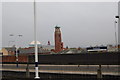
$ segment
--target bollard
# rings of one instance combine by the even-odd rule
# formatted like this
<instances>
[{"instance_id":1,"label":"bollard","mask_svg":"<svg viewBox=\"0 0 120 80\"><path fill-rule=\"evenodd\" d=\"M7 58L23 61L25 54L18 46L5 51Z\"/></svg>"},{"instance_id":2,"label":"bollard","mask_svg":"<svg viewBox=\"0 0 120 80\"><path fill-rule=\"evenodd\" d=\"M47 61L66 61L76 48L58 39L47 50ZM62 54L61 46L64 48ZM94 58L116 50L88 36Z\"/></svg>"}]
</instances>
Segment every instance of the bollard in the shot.
<instances>
[{"instance_id":1,"label":"bollard","mask_svg":"<svg viewBox=\"0 0 120 80\"><path fill-rule=\"evenodd\" d=\"M26 73L26 77L29 78L30 76L29 68L29 64L27 62Z\"/></svg>"},{"instance_id":2,"label":"bollard","mask_svg":"<svg viewBox=\"0 0 120 80\"><path fill-rule=\"evenodd\" d=\"M97 77L98 79L102 79L102 76L101 65L99 65L99 69L97 71Z\"/></svg>"},{"instance_id":3,"label":"bollard","mask_svg":"<svg viewBox=\"0 0 120 80\"><path fill-rule=\"evenodd\" d=\"M16 62L16 67L18 68L19 67L18 62L17 60Z\"/></svg>"}]
</instances>

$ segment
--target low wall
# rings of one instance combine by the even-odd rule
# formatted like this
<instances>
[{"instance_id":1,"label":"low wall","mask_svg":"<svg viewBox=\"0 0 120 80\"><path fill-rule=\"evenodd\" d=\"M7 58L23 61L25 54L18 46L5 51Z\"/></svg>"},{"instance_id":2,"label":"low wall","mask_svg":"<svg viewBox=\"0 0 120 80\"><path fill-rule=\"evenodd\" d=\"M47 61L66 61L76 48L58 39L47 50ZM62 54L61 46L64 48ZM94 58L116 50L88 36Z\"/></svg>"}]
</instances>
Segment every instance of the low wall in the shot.
<instances>
[{"instance_id":1,"label":"low wall","mask_svg":"<svg viewBox=\"0 0 120 80\"><path fill-rule=\"evenodd\" d=\"M16 56L2 56L2 61L0 62L16 62ZM18 56L18 62L28 62L28 56L22 55L20 56Z\"/></svg>"}]
</instances>

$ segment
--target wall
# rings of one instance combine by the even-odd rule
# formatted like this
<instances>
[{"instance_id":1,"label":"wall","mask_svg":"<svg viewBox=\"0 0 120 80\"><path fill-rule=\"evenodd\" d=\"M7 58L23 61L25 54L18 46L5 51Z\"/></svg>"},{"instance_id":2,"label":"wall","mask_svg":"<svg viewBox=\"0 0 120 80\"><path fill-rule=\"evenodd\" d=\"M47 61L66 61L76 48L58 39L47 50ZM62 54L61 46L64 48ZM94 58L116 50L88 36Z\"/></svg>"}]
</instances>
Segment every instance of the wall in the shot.
<instances>
[{"instance_id":1,"label":"wall","mask_svg":"<svg viewBox=\"0 0 120 80\"><path fill-rule=\"evenodd\" d=\"M2 58L2 62L16 62L16 56L3 56ZM28 57L24 55L18 57L18 62L28 62Z\"/></svg>"}]
</instances>

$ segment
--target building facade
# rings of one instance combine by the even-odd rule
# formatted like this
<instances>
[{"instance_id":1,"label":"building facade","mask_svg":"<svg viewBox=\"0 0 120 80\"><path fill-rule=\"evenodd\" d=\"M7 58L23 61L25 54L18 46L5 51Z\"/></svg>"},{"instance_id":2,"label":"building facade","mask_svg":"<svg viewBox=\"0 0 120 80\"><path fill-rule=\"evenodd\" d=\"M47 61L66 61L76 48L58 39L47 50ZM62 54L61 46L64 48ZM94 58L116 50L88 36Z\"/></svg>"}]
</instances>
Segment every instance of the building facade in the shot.
<instances>
[{"instance_id":1,"label":"building facade","mask_svg":"<svg viewBox=\"0 0 120 80\"><path fill-rule=\"evenodd\" d=\"M16 50L16 47L4 47L3 49L2 47L1 53L2 51L3 55L15 55L16 53L15 54Z\"/></svg>"}]
</instances>

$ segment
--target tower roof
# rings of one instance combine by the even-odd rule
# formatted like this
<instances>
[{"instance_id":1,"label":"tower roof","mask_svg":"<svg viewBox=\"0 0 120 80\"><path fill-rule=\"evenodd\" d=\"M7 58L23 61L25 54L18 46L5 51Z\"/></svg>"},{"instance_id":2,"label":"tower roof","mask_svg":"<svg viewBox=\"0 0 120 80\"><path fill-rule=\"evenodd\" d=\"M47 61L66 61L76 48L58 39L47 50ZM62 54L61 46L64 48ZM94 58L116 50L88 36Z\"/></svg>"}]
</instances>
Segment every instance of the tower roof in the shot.
<instances>
[{"instance_id":1,"label":"tower roof","mask_svg":"<svg viewBox=\"0 0 120 80\"><path fill-rule=\"evenodd\" d=\"M61 27L55 26L55 28L59 28Z\"/></svg>"}]
</instances>

